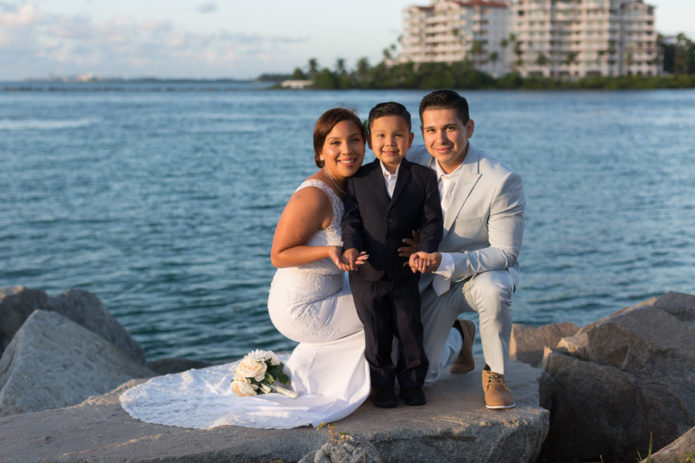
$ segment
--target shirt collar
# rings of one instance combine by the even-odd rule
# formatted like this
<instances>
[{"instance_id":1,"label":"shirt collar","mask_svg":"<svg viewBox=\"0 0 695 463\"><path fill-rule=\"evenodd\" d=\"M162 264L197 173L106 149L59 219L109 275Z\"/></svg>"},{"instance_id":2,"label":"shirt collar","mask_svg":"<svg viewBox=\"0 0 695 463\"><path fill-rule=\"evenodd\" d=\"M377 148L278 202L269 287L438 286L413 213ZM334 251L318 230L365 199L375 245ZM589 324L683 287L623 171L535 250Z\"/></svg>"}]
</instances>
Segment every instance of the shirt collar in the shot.
<instances>
[{"instance_id":1,"label":"shirt collar","mask_svg":"<svg viewBox=\"0 0 695 463\"><path fill-rule=\"evenodd\" d=\"M395 173L390 173L383 164L380 159L379 162L383 175L385 179L397 178L401 166L400 162L398 166Z\"/></svg>"},{"instance_id":2,"label":"shirt collar","mask_svg":"<svg viewBox=\"0 0 695 463\"><path fill-rule=\"evenodd\" d=\"M431 157L430 163L430 167L434 169L437 174L437 178L451 178L456 177L462 173L465 161L460 164L455 170L450 173L446 173L441 167L434 157Z\"/></svg>"}]
</instances>

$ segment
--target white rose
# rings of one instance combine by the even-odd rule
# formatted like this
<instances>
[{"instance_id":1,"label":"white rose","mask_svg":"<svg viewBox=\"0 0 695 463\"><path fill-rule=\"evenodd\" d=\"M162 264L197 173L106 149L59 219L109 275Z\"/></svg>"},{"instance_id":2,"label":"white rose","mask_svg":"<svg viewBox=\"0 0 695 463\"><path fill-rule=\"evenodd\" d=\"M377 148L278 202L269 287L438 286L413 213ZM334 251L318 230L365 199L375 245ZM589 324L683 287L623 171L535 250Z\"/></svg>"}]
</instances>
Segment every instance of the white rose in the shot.
<instances>
[{"instance_id":1,"label":"white rose","mask_svg":"<svg viewBox=\"0 0 695 463\"><path fill-rule=\"evenodd\" d=\"M233 392L237 395L241 397L248 396L253 396L257 394L256 391L251 383L247 381L234 379L231 384L231 388Z\"/></svg>"},{"instance_id":2,"label":"white rose","mask_svg":"<svg viewBox=\"0 0 695 463\"><path fill-rule=\"evenodd\" d=\"M267 360L271 359L274 354L272 352L260 350L257 349L250 352L243 358L248 359L252 359L259 362L264 362Z\"/></svg>"},{"instance_id":3,"label":"white rose","mask_svg":"<svg viewBox=\"0 0 695 463\"><path fill-rule=\"evenodd\" d=\"M253 378L257 381L262 381L265 377L267 369L267 365L263 362L256 361L245 357L239 364L236 369L234 375L235 378Z\"/></svg>"},{"instance_id":4,"label":"white rose","mask_svg":"<svg viewBox=\"0 0 695 463\"><path fill-rule=\"evenodd\" d=\"M270 356L270 362L272 366L280 365L281 363L280 359L279 359L275 353L271 352L269 352Z\"/></svg>"}]
</instances>

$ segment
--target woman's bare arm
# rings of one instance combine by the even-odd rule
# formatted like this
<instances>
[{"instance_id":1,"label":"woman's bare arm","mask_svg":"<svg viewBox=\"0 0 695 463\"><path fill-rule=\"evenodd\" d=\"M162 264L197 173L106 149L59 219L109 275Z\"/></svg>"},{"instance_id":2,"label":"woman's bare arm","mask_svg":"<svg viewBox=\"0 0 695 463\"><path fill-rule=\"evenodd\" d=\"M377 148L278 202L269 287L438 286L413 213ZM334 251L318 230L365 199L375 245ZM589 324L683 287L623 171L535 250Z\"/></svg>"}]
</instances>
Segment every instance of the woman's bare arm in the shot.
<instances>
[{"instance_id":1,"label":"woman's bare arm","mask_svg":"<svg viewBox=\"0 0 695 463\"><path fill-rule=\"evenodd\" d=\"M319 230L327 227L331 223L333 213L330 201L324 192L315 187L307 187L301 189L293 194L285 208L279 220L276 228L271 251L271 262L277 268L298 266L308 264L330 256L330 246L306 246L307 241Z\"/></svg>"}]
</instances>

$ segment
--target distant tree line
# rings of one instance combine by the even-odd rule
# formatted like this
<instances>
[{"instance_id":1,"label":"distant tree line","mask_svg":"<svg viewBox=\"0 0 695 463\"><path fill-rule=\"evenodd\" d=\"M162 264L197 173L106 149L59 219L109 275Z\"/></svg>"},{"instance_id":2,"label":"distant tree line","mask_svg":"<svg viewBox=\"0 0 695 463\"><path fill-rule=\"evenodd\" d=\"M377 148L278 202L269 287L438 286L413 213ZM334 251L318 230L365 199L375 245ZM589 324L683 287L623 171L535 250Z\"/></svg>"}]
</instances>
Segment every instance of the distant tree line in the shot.
<instances>
[{"instance_id":1,"label":"distant tree line","mask_svg":"<svg viewBox=\"0 0 695 463\"><path fill-rule=\"evenodd\" d=\"M367 58L362 58L358 61L355 69L349 73L345 67L344 60L338 58L335 69L319 68L316 60L312 58L309 62L307 72L297 67L290 79L305 79L314 81L314 88L323 89L382 89L395 88L410 89L452 87L460 87L463 83L478 88L493 88L495 79L489 75L474 68L470 62L458 62L450 64L442 63L422 63L417 65L413 62L389 64L383 61L374 66L370 65Z\"/></svg>"},{"instance_id":2,"label":"distant tree line","mask_svg":"<svg viewBox=\"0 0 695 463\"><path fill-rule=\"evenodd\" d=\"M638 89L661 88L695 88L695 47L691 39L681 33L676 38L676 43L666 43L661 36L659 42L663 53L664 75L654 76L631 75L614 77L606 76L594 76L573 80L544 77L522 77L517 71L498 78L476 69L472 61L463 61L451 63L394 63L392 57L393 46L384 50L384 59L373 67L366 57L360 58L353 69L348 70L344 58L338 58L333 68L320 67L316 58L309 59L305 69L297 67L292 74L282 77L295 80L312 80L314 89L424 89L447 88L488 89Z\"/></svg>"},{"instance_id":3,"label":"distant tree line","mask_svg":"<svg viewBox=\"0 0 695 463\"><path fill-rule=\"evenodd\" d=\"M679 33L676 37L675 43L666 43L662 37L660 37L660 43L663 54L663 68L665 72L676 74L695 74L695 45L692 40L683 33Z\"/></svg>"}]
</instances>

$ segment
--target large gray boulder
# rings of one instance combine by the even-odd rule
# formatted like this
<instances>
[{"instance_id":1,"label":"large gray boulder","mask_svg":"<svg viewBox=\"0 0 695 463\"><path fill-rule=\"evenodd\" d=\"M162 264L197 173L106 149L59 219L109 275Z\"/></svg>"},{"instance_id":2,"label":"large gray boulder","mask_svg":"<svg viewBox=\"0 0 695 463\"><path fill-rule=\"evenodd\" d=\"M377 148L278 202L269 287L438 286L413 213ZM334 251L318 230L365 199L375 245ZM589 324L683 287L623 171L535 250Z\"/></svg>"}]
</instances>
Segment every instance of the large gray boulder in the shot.
<instances>
[{"instance_id":1,"label":"large gray boulder","mask_svg":"<svg viewBox=\"0 0 695 463\"><path fill-rule=\"evenodd\" d=\"M148 462L195 462L204 463L223 461L231 463L277 461L293 462L322 447L329 440L328 431L306 427L278 430L221 426L208 430L190 429L139 422L130 417L120 406L118 396L126 388L139 382L131 381L109 394L91 398L79 405L66 408L0 418L0 463L86 461L143 463ZM372 444L385 463L406 463L438 462L513 463L534 462L547 432L549 412L538 406L538 378L543 371L512 360L507 376L518 405L513 410L487 410L484 405L480 368L467 375L446 374L434 384L425 387L428 401L425 406L413 407L401 405L393 409L378 409L367 401L355 413L336 423L335 431L350 433ZM477 359L478 366L485 363Z\"/></svg>"},{"instance_id":2,"label":"large gray boulder","mask_svg":"<svg viewBox=\"0 0 695 463\"><path fill-rule=\"evenodd\" d=\"M556 350L548 349L544 360L545 370L549 375L542 378L541 403L552 410L550 431L543 452L542 461L576 461L599 460L602 456L605 461L634 461L638 451L645 456L652 434L655 450L663 447L683 434L695 424L695 296L679 293L669 293L661 297L627 308L583 328L574 336L561 340Z\"/></svg>"},{"instance_id":3,"label":"large gray boulder","mask_svg":"<svg viewBox=\"0 0 695 463\"><path fill-rule=\"evenodd\" d=\"M579 329L575 324L567 322L547 324L539 327L532 327L514 323L512 326L512 332L509 346L510 348L510 358L515 359L533 366L537 367L541 365L543 359L545 347L556 347L559 341L563 338L576 334Z\"/></svg>"},{"instance_id":4,"label":"large gray boulder","mask_svg":"<svg viewBox=\"0 0 695 463\"><path fill-rule=\"evenodd\" d=\"M44 291L31 290L21 286L16 286L0 289L0 354L3 352L29 315L35 310L50 310L48 299L48 295Z\"/></svg>"},{"instance_id":5,"label":"large gray boulder","mask_svg":"<svg viewBox=\"0 0 695 463\"><path fill-rule=\"evenodd\" d=\"M69 289L56 297L48 296L44 291L28 289L22 286L17 286L0 289L0 355L7 346L30 314L35 310L55 311L99 335L119 348L135 361L141 364L145 363L145 355L142 348L110 313L100 300L93 294L87 291L78 289Z\"/></svg>"},{"instance_id":6,"label":"large gray boulder","mask_svg":"<svg viewBox=\"0 0 695 463\"><path fill-rule=\"evenodd\" d=\"M675 441L652 455L649 459L645 458L641 463L691 463L695 461L695 427L694 427Z\"/></svg>"},{"instance_id":7,"label":"large gray boulder","mask_svg":"<svg viewBox=\"0 0 695 463\"><path fill-rule=\"evenodd\" d=\"M97 335L56 312L37 310L29 316L0 357L0 416L10 415L68 406L80 403L88 397L97 394L102 394L133 378L151 377L152 371L134 361L112 344Z\"/></svg>"}]
</instances>

